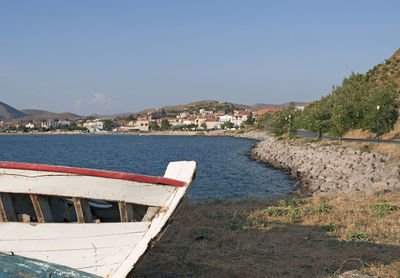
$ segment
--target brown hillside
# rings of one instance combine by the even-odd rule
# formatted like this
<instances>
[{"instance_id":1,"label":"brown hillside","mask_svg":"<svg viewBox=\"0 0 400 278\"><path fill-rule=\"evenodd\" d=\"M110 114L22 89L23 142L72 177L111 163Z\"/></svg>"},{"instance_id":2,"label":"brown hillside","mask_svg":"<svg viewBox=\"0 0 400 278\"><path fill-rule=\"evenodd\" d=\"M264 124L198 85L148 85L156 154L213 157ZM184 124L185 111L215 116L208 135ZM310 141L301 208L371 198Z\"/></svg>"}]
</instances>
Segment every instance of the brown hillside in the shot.
<instances>
[{"instance_id":1,"label":"brown hillside","mask_svg":"<svg viewBox=\"0 0 400 278\"><path fill-rule=\"evenodd\" d=\"M382 63L377 65L365 74L368 82L374 87L379 87L385 84L392 82L396 83L399 87L399 93L400 91L400 48L387 60Z\"/></svg>"},{"instance_id":2,"label":"brown hillside","mask_svg":"<svg viewBox=\"0 0 400 278\"><path fill-rule=\"evenodd\" d=\"M26 116L24 113L7 104L0 102L0 120L2 121L6 121L19 118Z\"/></svg>"},{"instance_id":3,"label":"brown hillside","mask_svg":"<svg viewBox=\"0 0 400 278\"><path fill-rule=\"evenodd\" d=\"M81 117L77 115L72 113L67 112L61 113L55 113L43 110L31 109L22 109L24 110L20 110L26 115L18 120L23 121L38 121L42 120L63 119L75 119Z\"/></svg>"},{"instance_id":4,"label":"brown hillside","mask_svg":"<svg viewBox=\"0 0 400 278\"><path fill-rule=\"evenodd\" d=\"M163 110L166 112L177 112L188 111L192 112L194 111L198 112L199 109L211 110L216 111L223 110L227 111L239 110L243 110L247 109L253 111L270 108L274 108L285 109L290 106L290 102L282 104L266 104L260 103L249 106L250 105L236 104L228 102L221 102L213 100L203 100L205 101L200 101L182 105L167 106L160 108L156 108L148 109L138 112L139 115L155 113ZM308 103L302 102L295 102L295 105L305 105Z\"/></svg>"}]
</instances>

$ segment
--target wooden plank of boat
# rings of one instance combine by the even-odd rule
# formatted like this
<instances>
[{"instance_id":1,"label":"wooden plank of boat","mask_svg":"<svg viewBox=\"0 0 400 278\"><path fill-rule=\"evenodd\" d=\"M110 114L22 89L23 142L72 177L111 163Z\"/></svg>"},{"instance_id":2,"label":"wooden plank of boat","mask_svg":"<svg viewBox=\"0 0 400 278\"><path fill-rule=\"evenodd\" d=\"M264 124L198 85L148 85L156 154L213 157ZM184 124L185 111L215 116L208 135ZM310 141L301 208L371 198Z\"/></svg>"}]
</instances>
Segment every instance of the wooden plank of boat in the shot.
<instances>
[{"instance_id":1,"label":"wooden plank of boat","mask_svg":"<svg viewBox=\"0 0 400 278\"><path fill-rule=\"evenodd\" d=\"M123 201L131 203L155 206L162 206L177 188L176 186L163 185L116 179L112 179L100 177L76 175L72 174L56 174L49 172L41 172L30 170L4 169L0 169L0 192L50 195L55 196L59 196L82 197L92 199L99 199L109 201Z\"/></svg>"},{"instance_id":2,"label":"wooden plank of boat","mask_svg":"<svg viewBox=\"0 0 400 278\"><path fill-rule=\"evenodd\" d=\"M66 196L89 199L102 199L121 203L120 210L125 211L122 202L143 204L149 207L148 211L142 222L104 223L36 223L0 222L0 252L32 258L66 266L104 277L124 277L129 273L136 263L166 226L193 179L197 164L191 160L182 162L172 162L168 165L164 178L169 182L175 179L184 184L178 186L149 183L149 179L144 182L94 176L84 176L80 174L47 172L48 168L38 173L31 169L0 169L0 192L22 193ZM132 212L127 212L120 217L126 219ZM75 182L80 182L80 186L72 186ZM143 193L147 196L131 196Z\"/></svg>"}]
</instances>

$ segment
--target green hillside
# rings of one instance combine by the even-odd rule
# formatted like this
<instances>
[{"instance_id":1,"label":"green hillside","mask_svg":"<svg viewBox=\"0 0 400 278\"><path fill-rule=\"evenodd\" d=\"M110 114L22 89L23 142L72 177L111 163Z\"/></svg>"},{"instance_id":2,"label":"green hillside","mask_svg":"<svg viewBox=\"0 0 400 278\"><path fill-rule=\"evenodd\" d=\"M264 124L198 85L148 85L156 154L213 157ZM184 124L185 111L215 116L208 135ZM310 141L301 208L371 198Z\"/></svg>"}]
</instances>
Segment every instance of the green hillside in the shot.
<instances>
[{"instance_id":1,"label":"green hillside","mask_svg":"<svg viewBox=\"0 0 400 278\"><path fill-rule=\"evenodd\" d=\"M374 68L370 70L364 75L367 82L372 86L377 87L381 87L386 84L393 82L400 86L400 49L399 49L387 60L383 63L375 66Z\"/></svg>"},{"instance_id":2,"label":"green hillside","mask_svg":"<svg viewBox=\"0 0 400 278\"><path fill-rule=\"evenodd\" d=\"M360 74L352 73L349 77L345 78L340 86L336 86L329 95L316 102L309 104L303 112L296 115L296 123L297 127L303 128L320 134L327 133L341 138L345 134L351 130L359 129L375 133L378 137L393 130L398 119L398 115L400 88L400 49L393 54L391 58L373 68L364 74Z\"/></svg>"}]
</instances>

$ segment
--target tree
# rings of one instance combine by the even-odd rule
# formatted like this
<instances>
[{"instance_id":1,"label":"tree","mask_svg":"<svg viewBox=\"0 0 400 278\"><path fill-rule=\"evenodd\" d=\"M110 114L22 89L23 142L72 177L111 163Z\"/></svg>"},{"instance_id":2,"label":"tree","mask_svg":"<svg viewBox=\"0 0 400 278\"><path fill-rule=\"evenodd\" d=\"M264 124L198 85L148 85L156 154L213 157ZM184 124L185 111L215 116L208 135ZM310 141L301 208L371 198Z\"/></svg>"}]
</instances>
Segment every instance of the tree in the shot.
<instances>
[{"instance_id":1,"label":"tree","mask_svg":"<svg viewBox=\"0 0 400 278\"><path fill-rule=\"evenodd\" d=\"M260 116L259 116L255 122L255 126L257 129L261 129L270 130L272 129L271 124L271 123L273 119L273 113L266 113Z\"/></svg>"},{"instance_id":2,"label":"tree","mask_svg":"<svg viewBox=\"0 0 400 278\"><path fill-rule=\"evenodd\" d=\"M167 119L163 119L161 122L161 130L163 130L163 131L171 129L171 125Z\"/></svg>"},{"instance_id":3,"label":"tree","mask_svg":"<svg viewBox=\"0 0 400 278\"><path fill-rule=\"evenodd\" d=\"M232 122L226 121L228 122L223 123L221 126L222 129L229 129L234 128L234 124Z\"/></svg>"},{"instance_id":4,"label":"tree","mask_svg":"<svg viewBox=\"0 0 400 278\"><path fill-rule=\"evenodd\" d=\"M108 131L111 131L113 127L113 121L110 119L108 119L104 121L104 129Z\"/></svg>"},{"instance_id":5,"label":"tree","mask_svg":"<svg viewBox=\"0 0 400 278\"><path fill-rule=\"evenodd\" d=\"M319 140L322 138L322 134L328 132L330 127L331 112L331 108L329 102L326 98L322 98L320 101L312 103L306 106L305 110L301 114L298 120L299 126L312 132L317 134Z\"/></svg>"},{"instance_id":6,"label":"tree","mask_svg":"<svg viewBox=\"0 0 400 278\"><path fill-rule=\"evenodd\" d=\"M272 131L276 136L280 136L286 133L288 133L290 137L294 136L296 132L296 127L295 123L297 114L295 110L295 106L294 103L291 103L288 109L282 111L278 111L274 113L273 118L270 125L271 125Z\"/></svg>"},{"instance_id":7,"label":"tree","mask_svg":"<svg viewBox=\"0 0 400 278\"><path fill-rule=\"evenodd\" d=\"M160 129L156 121L151 121L149 125L149 129L155 131L156 131Z\"/></svg>"},{"instance_id":8,"label":"tree","mask_svg":"<svg viewBox=\"0 0 400 278\"><path fill-rule=\"evenodd\" d=\"M350 130L351 126L351 118L349 114L349 110L347 106L345 104L339 103L335 103L332 110L332 116L330 121L329 134L335 136L339 137L339 139L342 139L343 135L347 133Z\"/></svg>"},{"instance_id":9,"label":"tree","mask_svg":"<svg viewBox=\"0 0 400 278\"><path fill-rule=\"evenodd\" d=\"M207 124L203 122L201 125L201 127L205 130L207 130Z\"/></svg>"},{"instance_id":10,"label":"tree","mask_svg":"<svg viewBox=\"0 0 400 278\"><path fill-rule=\"evenodd\" d=\"M376 133L378 138L380 135L388 132L394 128L394 125L397 121L398 117L398 113L399 103L397 99L396 92L394 88L387 87L381 90L375 90L368 102L366 112L363 121L363 128L372 132Z\"/></svg>"},{"instance_id":11,"label":"tree","mask_svg":"<svg viewBox=\"0 0 400 278\"><path fill-rule=\"evenodd\" d=\"M249 116L245 122L246 126L247 125L253 126L255 121L254 117L253 119L253 114L254 113L250 112Z\"/></svg>"}]
</instances>

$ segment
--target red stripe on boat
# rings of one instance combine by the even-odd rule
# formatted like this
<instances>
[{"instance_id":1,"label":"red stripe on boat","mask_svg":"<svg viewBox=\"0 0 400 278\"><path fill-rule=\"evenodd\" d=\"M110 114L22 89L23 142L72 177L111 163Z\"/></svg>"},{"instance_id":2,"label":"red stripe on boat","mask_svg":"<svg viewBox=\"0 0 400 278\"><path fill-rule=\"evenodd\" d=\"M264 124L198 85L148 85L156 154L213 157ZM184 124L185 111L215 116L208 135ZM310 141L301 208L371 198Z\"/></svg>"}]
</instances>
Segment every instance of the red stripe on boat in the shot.
<instances>
[{"instance_id":1,"label":"red stripe on boat","mask_svg":"<svg viewBox=\"0 0 400 278\"><path fill-rule=\"evenodd\" d=\"M168 185L180 187L186 186L184 182L172 179L160 177L156 177L134 174L127 173L98 170L79 168L68 167L62 166L58 166L39 164L26 163L12 162L0 162L0 168L25 170L42 171L73 174L99 177L117 179L149 183Z\"/></svg>"}]
</instances>

